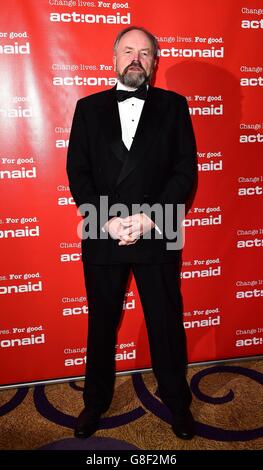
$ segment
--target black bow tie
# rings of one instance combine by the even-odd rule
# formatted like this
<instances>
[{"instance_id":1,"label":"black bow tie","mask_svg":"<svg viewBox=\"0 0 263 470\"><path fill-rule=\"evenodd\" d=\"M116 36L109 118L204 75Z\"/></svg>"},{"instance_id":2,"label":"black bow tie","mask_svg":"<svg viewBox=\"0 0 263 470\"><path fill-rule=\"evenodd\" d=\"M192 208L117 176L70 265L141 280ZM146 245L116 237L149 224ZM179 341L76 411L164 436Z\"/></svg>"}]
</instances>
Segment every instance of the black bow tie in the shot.
<instances>
[{"instance_id":1,"label":"black bow tie","mask_svg":"<svg viewBox=\"0 0 263 470\"><path fill-rule=\"evenodd\" d=\"M142 85L137 89L133 91L117 90L116 89L116 94L118 102L125 101L126 99L134 97L140 99L145 100L147 95L147 87L144 83L144 85Z\"/></svg>"}]
</instances>

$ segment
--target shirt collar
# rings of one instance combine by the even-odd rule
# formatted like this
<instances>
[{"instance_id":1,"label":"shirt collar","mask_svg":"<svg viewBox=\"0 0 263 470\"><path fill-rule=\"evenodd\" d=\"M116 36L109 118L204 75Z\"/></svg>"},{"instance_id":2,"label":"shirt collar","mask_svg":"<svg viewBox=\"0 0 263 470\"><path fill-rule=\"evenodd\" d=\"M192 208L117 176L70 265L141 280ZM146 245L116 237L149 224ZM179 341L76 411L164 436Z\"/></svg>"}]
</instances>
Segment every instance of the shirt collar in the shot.
<instances>
[{"instance_id":1,"label":"shirt collar","mask_svg":"<svg viewBox=\"0 0 263 470\"><path fill-rule=\"evenodd\" d=\"M128 87L120 82L121 81L117 80L117 85L116 89L118 90L133 91L137 89L138 88L132 88ZM149 87L149 86L147 83L146 87L147 85L147 91Z\"/></svg>"}]
</instances>

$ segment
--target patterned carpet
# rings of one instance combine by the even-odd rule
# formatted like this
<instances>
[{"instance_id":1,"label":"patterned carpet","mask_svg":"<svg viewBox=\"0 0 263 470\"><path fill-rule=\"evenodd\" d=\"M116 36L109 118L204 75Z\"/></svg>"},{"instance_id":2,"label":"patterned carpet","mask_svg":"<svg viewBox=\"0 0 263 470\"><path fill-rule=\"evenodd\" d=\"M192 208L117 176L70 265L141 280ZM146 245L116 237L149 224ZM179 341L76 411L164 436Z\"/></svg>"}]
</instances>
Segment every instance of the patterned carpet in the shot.
<instances>
[{"instance_id":1,"label":"patterned carpet","mask_svg":"<svg viewBox=\"0 0 263 470\"><path fill-rule=\"evenodd\" d=\"M197 435L192 441L181 441L171 432L169 412L159 400L153 373L137 374L117 377L114 398L111 408L101 419L100 428L93 437L82 440L73 438L73 430L76 417L82 408L82 393L83 381L5 390L0 391L0 413L1 419L0 450L46 449L55 450L65 449L76 450L120 450L129 449L158 450L263 450L263 360L259 360L236 362L206 367L189 367L188 376L193 394L192 410L197 424Z\"/></svg>"}]
</instances>

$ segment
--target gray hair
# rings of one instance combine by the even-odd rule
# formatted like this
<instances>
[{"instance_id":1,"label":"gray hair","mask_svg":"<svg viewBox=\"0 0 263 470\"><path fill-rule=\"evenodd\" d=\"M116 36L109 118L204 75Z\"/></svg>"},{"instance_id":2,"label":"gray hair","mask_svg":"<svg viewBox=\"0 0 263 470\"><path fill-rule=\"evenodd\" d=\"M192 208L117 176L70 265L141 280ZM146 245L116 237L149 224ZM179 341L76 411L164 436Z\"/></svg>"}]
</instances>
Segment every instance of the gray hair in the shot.
<instances>
[{"instance_id":1,"label":"gray hair","mask_svg":"<svg viewBox=\"0 0 263 470\"><path fill-rule=\"evenodd\" d=\"M158 42L155 36L143 27L131 26L126 28L119 32L115 40L113 48L115 53L116 53L117 48L121 39L124 35L130 31L135 30L141 31L142 32L147 36L150 41L152 45L154 58L156 58L159 50Z\"/></svg>"}]
</instances>

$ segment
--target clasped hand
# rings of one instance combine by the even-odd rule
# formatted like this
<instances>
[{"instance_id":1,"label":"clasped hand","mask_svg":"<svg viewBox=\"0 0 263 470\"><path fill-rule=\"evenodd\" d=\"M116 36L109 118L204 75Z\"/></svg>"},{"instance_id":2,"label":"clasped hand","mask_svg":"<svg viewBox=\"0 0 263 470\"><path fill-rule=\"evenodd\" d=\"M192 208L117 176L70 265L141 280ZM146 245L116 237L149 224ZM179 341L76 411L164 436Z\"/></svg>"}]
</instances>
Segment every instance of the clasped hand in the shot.
<instances>
[{"instance_id":1,"label":"clasped hand","mask_svg":"<svg viewBox=\"0 0 263 470\"><path fill-rule=\"evenodd\" d=\"M135 244L139 238L153 228L155 224L146 214L142 213L138 213L124 218L119 217L115 217L106 222L104 226L105 230L107 230L113 239L119 240L118 246L126 245Z\"/></svg>"}]
</instances>

